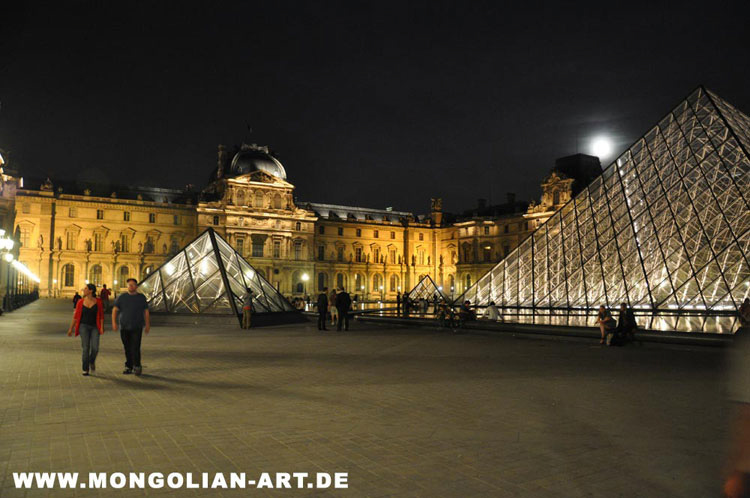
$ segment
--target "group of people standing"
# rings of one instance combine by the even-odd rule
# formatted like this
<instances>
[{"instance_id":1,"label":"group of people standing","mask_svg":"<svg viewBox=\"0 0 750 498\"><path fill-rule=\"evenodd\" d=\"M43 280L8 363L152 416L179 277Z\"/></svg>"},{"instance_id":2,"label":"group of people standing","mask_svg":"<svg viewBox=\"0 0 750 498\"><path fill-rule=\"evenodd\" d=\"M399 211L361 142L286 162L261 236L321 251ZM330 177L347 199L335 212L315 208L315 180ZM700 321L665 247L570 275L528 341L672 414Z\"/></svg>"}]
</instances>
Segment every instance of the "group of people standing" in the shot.
<instances>
[{"instance_id":1,"label":"group of people standing","mask_svg":"<svg viewBox=\"0 0 750 498\"><path fill-rule=\"evenodd\" d=\"M331 325L336 325L338 331L342 330L342 323L345 331L349 329L349 321L352 302L350 295L346 292L344 288L333 289L329 295L328 288L324 287L322 292L318 296L316 304L318 312L318 330L329 330L325 327L330 315Z\"/></svg>"},{"instance_id":2,"label":"group of people standing","mask_svg":"<svg viewBox=\"0 0 750 498\"><path fill-rule=\"evenodd\" d=\"M137 292L137 281L131 277L127 282L127 292L120 294L115 301L112 308L111 319L112 331L119 331L125 354L125 369L122 374L142 375L141 356L141 341L143 332L150 333L150 316L145 296ZM89 283L73 297L74 315L66 335L81 336L82 360L82 375L87 376L96 371L96 361L99 349L100 337L104 332L104 314L108 312L110 292L104 285L98 295L96 285Z\"/></svg>"}]
</instances>

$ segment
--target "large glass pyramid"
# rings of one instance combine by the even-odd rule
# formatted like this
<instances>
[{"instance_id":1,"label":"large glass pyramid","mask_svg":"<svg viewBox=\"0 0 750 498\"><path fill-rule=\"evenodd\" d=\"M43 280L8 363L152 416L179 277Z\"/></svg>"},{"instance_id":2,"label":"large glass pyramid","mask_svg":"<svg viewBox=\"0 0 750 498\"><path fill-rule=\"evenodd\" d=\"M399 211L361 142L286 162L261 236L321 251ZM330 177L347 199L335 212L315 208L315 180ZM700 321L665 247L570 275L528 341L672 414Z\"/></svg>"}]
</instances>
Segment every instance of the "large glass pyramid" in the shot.
<instances>
[{"instance_id":1,"label":"large glass pyramid","mask_svg":"<svg viewBox=\"0 0 750 498\"><path fill-rule=\"evenodd\" d=\"M221 237L212 228L208 228L167 262L161 266L140 283L139 288L148 301L151 312L232 314L239 315L242 308L241 300L248 286L254 293L254 313L265 313L295 311L293 307L274 287L256 272L252 266Z\"/></svg>"},{"instance_id":2,"label":"large glass pyramid","mask_svg":"<svg viewBox=\"0 0 750 498\"><path fill-rule=\"evenodd\" d=\"M594 325L599 304L615 309L622 301L634 307L639 326L646 329L730 333L736 328L736 309L750 293L750 202L750 118L701 86L637 141L584 190L548 220L458 299L470 299L473 304L486 305L492 300L501 307L507 321L567 325Z\"/></svg>"},{"instance_id":3,"label":"large glass pyramid","mask_svg":"<svg viewBox=\"0 0 750 498\"><path fill-rule=\"evenodd\" d=\"M415 286L412 290L408 292L409 298L413 301L424 298L432 302L435 296L449 304L451 300L447 298L440 288L435 283L429 275L425 275Z\"/></svg>"}]
</instances>

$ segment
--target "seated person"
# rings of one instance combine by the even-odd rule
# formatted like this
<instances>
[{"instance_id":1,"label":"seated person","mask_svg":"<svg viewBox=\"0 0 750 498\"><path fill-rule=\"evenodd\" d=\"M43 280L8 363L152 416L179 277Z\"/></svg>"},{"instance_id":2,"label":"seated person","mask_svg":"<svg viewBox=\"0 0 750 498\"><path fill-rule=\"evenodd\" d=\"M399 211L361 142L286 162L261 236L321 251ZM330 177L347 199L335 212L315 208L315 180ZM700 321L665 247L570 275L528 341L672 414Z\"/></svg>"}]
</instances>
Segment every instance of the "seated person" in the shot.
<instances>
[{"instance_id":1,"label":"seated person","mask_svg":"<svg viewBox=\"0 0 750 498\"><path fill-rule=\"evenodd\" d=\"M499 318L499 311L493 300L486 309L484 314L484 318L491 321L497 321Z\"/></svg>"},{"instance_id":2,"label":"seated person","mask_svg":"<svg viewBox=\"0 0 750 498\"><path fill-rule=\"evenodd\" d=\"M466 300L461 306L459 312L459 317L462 321L466 321L473 320L476 318L475 312L471 309L470 304L471 304L469 300Z\"/></svg>"}]
</instances>

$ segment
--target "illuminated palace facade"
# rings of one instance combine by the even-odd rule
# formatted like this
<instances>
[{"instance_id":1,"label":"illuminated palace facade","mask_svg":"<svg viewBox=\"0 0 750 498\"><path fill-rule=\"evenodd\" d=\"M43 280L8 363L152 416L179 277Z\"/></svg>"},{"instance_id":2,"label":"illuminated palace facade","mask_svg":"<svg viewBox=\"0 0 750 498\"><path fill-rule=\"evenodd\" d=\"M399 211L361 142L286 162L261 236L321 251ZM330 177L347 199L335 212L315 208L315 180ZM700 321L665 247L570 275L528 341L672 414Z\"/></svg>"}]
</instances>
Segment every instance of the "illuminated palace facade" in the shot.
<instances>
[{"instance_id":1,"label":"illuminated palace facade","mask_svg":"<svg viewBox=\"0 0 750 498\"><path fill-rule=\"evenodd\" d=\"M418 215L409 212L297 201L283 165L266 147L245 144L230 158L225 148L220 145L218 161L204 190L180 190L145 187L118 187L47 180L39 181L27 180L15 193L15 225L20 244L19 260L40 277L40 296L70 296L88 282L122 290L128 277L142 279L209 226L215 229L283 294L289 296L313 295L324 287L342 287L366 300L394 300L397 293L409 290L427 274L450 295L459 296L571 198L575 180L555 169L543 182L541 203L518 203L510 194L506 204L489 206L481 200L476 208L459 215L443 213L441 199L432 199L430 214Z\"/></svg>"}]
</instances>

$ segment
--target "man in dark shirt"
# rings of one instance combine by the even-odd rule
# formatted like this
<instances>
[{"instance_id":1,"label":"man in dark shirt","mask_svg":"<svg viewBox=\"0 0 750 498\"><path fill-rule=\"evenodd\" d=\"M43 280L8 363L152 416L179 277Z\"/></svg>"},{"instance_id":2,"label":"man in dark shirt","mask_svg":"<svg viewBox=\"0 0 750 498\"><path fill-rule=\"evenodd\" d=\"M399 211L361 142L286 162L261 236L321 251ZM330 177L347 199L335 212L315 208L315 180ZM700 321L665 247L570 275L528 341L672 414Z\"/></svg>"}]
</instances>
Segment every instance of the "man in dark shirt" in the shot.
<instances>
[{"instance_id":1,"label":"man in dark shirt","mask_svg":"<svg viewBox=\"0 0 750 498\"><path fill-rule=\"evenodd\" d=\"M132 374L141 375L142 370L140 350L143 328L148 335L150 328L150 318L147 301L144 295L137 292L137 281L131 277L127 282L127 293L120 294L115 301L112 314L112 323L113 331L117 331L119 326L126 357L125 369L122 374Z\"/></svg>"},{"instance_id":2,"label":"man in dark shirt","mask_svg":"<svg viewBox=\"0 0 750 498\"><path fill-rule=\"evenodd\" d=\"M336 296L335 305L338 311L339 316L339 320L337 326L337 330L341 332L342 323L343 321L345 326L345 330L348 330L349 324L349 311L351 307L352 302L349 294L341 287L339 294L338 292Z\"/></svg>"},{"instance_id":3,"label":"man in dark shirt","mask_svg":"<svg viewBox=\"0 0 750 498\"><path fill-rule=\"evenodd\" d=\"M322 291L317 298L318 324L318 330L326 330L326 318L328 310L328 302L327 287L324 287Z\"/></svg>"},{"instance_id":4,"label":"man in dark shirt","mask_svg":"<svg viewBox=\"0 0 750 498\"><path fill-rule=\"evenodd\" d=\"M111 291L107 288L106 284L102 284L102 288L100 291L100 299L102 300L103 306L105 312L108 311L109 307L109 298L111 294Z\"/></svg>"}]
</instances>

